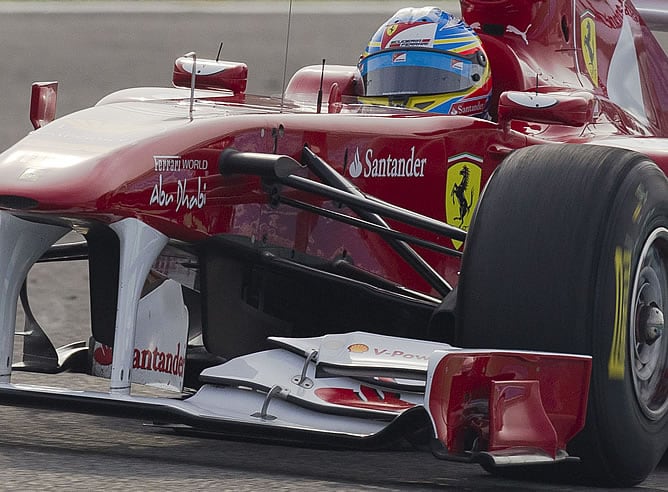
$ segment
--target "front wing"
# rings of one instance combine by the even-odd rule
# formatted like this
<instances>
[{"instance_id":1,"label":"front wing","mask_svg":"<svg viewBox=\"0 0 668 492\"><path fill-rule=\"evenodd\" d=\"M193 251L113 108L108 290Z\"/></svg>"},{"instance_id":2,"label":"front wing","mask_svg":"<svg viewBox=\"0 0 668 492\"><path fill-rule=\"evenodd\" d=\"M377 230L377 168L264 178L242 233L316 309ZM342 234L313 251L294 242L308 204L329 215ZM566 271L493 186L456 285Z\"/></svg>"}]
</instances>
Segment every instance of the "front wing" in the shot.
<instances>
[{"instance_id":1,"label":"front wing","mask_svg":"<svg viewBox=\"0 0 668 492\"><path fill-rule=\"evenodd\" d=\"M152 397L5 383L0 383L0 401L5 404L144 419L170 427L224 435L335 446L378 448L406 439L413 442L416 435L432 436L432 450L438 458L503 465L557 462L569 458L566 449L568 441L582 428L585 418L591 359L585 356L514 351L463 350L446 345L358 332L305 339L278 339L279 348L244 356L204 370L200 376L204 384L194 395L179 398ZM332 374L332 367L346 367L346 376ZM403 358L410 363L406 372L397 371ZM332 356L331 347L340 347L341 358ZM384 353L380 347L393 347L392 352ZM368 357L361 359L353 356L364 352ZM321 363L317 355L321 350L324 356Z\"/></svg>"}]
</instances>

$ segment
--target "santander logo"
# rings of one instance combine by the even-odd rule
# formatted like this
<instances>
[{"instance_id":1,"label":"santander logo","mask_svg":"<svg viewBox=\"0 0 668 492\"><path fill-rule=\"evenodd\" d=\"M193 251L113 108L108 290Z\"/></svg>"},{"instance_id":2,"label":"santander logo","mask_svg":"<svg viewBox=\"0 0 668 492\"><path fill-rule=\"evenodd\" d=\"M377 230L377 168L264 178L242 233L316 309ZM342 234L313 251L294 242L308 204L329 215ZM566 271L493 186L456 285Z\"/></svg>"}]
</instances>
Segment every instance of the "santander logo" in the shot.
<instances>
[{"instance_id":1,"label":"santander logo","mask_svg":"<svg viewBox=\"0 0 668 492\"><path fill-rule=\"evenodd\" d=\"M349 167L349 172L350 176L354 178L358 178L362 173L362 164L360 158L359 152L359 148L356 147L355 156Z\"/></svg>"},{"instance_id":2,"label":"santander logo","mask_svg":"<svg viewBox=\"0 0 668 492\"><path fill-rule=\"evenodd\" d=\"M425 166L427 162L427 158L420 158L415 156L415 146L412 146L409 154L404 154L394 155L390 152L383 154L375 155L372 148L364 150L364 160L361 159L359 146L356 148L355 155L348 169L349 175L353 178L420 178L424 176Z\"/></svg>"},{"instance_id":3,"label":"santander logo","mask_svg":"<svg viewBox=\"0 0 668 492\"><path fill-rule=\"evenodd\" d=\"M106 345L101 345L95 349L93 355L94 359L98 364L103 365L111 365L112 363L113 355L112 348Z\"/></svg>"},{"instance_id":4,"label":"santander logo","mask_svg":"<svg viewBox=\"0 0 668 492\"><path fill-rule=\"evenodd\" d=\"M180 353L180 343L177 343L176 353L160 351L157 346L152 350L148 349L139 350L136 347L133 352L133 369L140 369L183 376L185 361L184 357Z\"/></svg>"},{"instance_id":5,"label":"santander logo","mask_svg":"<svg viewBox=\"0 0 668 492\"><path fill-rule=\"evenodd\" d=\"M478 114L483 113L486 107L486 100L474 100L472 101L464 101L457 103L453 104L449 114L453 115L467 115Z\"/></svg>"},{"instance_id":6,"label":"santander logo","mask_svg":"<svg viewBox=\"0 0 668 492\"><path fill-rule=\"evenodd\" d=\"M131 368L183 376L185 361L183 354L181 354L181 344L177 343L176 352L162 351L156 346L152 349L142 349L134 348L133 353L133 364ZM96 362L101 365L106 366L111 365L113 358L113 349L106 345L101 345L94 350L93 356Z\"/></svg>"}]
</instances>

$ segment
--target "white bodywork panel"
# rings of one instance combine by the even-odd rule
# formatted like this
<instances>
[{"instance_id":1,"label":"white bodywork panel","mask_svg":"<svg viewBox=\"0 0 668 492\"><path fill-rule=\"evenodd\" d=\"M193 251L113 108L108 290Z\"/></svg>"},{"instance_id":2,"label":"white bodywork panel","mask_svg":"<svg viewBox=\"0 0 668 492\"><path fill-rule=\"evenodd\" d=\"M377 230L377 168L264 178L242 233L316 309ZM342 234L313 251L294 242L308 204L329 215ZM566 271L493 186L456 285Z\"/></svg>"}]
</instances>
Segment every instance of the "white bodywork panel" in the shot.
<instances>
[{"instance_id":1,"label":"white bodywork panel","mask_svg":"<svg viewBox=\"0 0 668 492\"><path fill-rule=\"evenodd\" d=\"M133 349L133 363L130 378L131 383L139 383L179 392L183 389L184 368L188 329L188 312L183 300L181 287L176 281L167 280L139 301L137 313L137 324ZM111 378L111 348L96 342L93 351L93 361L92 372L95 376Z\"/></svg>"},{"instance_id":2,"label":"white bodywork panel","mask_svg":"<svg viewBox=\"0 0 668 492\"><path fill-rule=\"evenodd\" d=\"M318 352L317 362L319 367L324 366L327 372L339 374L363 376L375 375L379 376L414 375L417 380L425 381L429 357L435 350L458 350L449 344L386 336L363 332L350 332L352 333L325 335L321 337L305 338L292 338L270 337L271 341L302 354L307 355L314 350Z\"/></svg>"},{"instance_id":3,"label":"white bodywork panel","mask_svg":"<svg viewBox=\"0 0 668 492\"><path fill-rule=\"evenodd\" d=\"M277 386L281 388L281 398L286 398L298 404L329 412L354 411L374 413L380 416L394 416L400 411L423 403L423 394L414 392L401 392L375 384L371 384L351 378L339 377L316 378L315 373L315 364L300 356L282 349L275 349L236 358L224 364L206 369L201 373L201 379L209 383L246 387L266 392Z\"/></svg>"}]
</instances>

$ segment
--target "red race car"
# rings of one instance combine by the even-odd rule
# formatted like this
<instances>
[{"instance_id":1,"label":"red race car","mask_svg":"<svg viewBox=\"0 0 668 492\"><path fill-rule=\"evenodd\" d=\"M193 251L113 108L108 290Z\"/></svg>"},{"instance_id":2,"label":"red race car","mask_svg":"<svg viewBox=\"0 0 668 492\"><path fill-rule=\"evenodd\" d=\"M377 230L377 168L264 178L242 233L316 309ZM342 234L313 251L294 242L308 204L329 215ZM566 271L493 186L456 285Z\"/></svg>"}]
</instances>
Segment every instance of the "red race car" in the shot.
<instances>
[{"instance_id":1,"label":"red race car","mask_svg":"<svg viewBox=\"0 0 668 492\"><path fill-rule=\"evenodd\" d=\"M428 444L438 458L479 462L491 472L571 461L608 486L638 484L652 471L668 446L668 349L663 311L668 307L668 59L640 14L654 25L668 25L658 2L640 2L641 14L629 0L461 0L462 20L434 7L401 9L376 31L356 66L309 66L295 73L280 98L246 95L247 68L244 63L204 59L191 52L175 61L172 87L127 89L104 97L94 107L55 119L57 83L34 83L30 115L36 130L0 155L0 276L4 291L0 301L0 403L136 417L219 434L375 447L401 440ZM88 259L92 332L90 340L56 348L32 315L24 280L33 263ZM12 370L54 373L70 370L111 379L108 393L12 384ZM23 361L12 362L17 299L27 313ZM154 385L171 395L151 397L134 394L132 383ZM71 230L83 235L85 242L57 242Z\"/></svg>"}]
</instances>

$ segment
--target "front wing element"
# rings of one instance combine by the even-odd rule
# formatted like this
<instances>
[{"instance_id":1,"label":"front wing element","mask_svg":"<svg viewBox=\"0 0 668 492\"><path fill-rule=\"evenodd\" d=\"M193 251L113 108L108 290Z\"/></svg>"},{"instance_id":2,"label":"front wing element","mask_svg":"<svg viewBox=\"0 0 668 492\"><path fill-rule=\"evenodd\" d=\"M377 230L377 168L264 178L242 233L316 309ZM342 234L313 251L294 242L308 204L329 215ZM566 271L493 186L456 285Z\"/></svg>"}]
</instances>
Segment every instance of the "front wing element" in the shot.
<instances>
[{"instance_id":1,"label":"front wing element","mask_svg":"<svg viewBox=\"0 0 668 492\"><path fill-rule=\"evenodd\" d=\"M566 443L584 427L592 359L587 356L528 352L463 350L455 353L435 352L430 359L425 401L439 444L434 451L438 457L455 459L462 458L499 465L542 463L558 461L567 458Z\"/></svg>"},{"instance_id":2,"label":"front wing element","mask_svg":"<svg viewBox=\"0 0 668 492\"><path fill-rule=\"evenodd\" d=\"M555 462L568 458L565 448L569 440L582 428L585 418L591 359L585 356L512 351L468 350L435 344L424 364L412 364L412 380L382 376L388 365L394 371L395 360L386 360L385 352L370 350L367 358L352 358L342 352L341 360L326 349L335 345L357 350L363 343L370 347L390 346L407 355L417 341L359 332L308 339L280 339L281 348L247 355L207 369L200 375L204 384L196 394L181 399L95 392L0 383L0 404L14 405L146 419L176 428L243 437L308 442L312 444L373 448L387 446L405 437L414 443L416 436L436 435L434 454L439 458L505 465ZM318 372L318 354L321 350L328 367L347 364L346 376ZM308 345L310 353L296 349ZM427 348L428 342L417 342L421 348ZM429 418L434 432L429 432Z\"/></svg>"}]
</instances>

